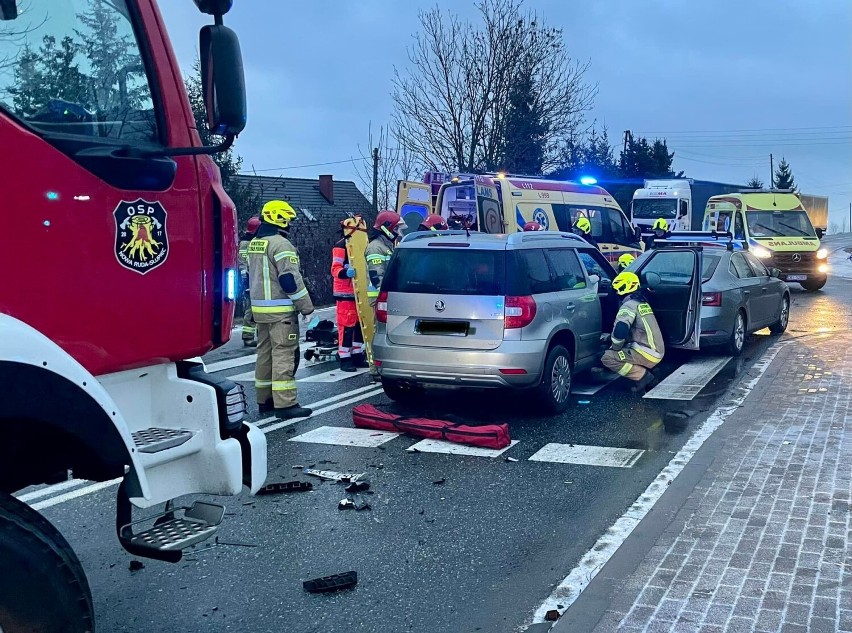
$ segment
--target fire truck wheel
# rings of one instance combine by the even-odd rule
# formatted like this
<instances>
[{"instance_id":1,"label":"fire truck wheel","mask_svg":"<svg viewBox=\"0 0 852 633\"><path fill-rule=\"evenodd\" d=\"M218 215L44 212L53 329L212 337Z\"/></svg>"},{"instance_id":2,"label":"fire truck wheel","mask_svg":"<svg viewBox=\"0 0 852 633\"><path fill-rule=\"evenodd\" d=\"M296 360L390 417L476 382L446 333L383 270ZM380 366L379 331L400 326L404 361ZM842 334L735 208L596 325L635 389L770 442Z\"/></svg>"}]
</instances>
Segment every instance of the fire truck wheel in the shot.
<instances>
[{"instance_id":1,"label":"fire truck wheel","mask_svg":"<svg viewBox=\"0 0 852 633\"><path fill-rule=\"evenodd\" d=\"M37 512L24 503L5 493L0 493L0 632L11 633L38 631L42 633L90 633L94 631L94 615L90 590L82 566L68 543L55 527Z\"/></svg>"}]
</instances>

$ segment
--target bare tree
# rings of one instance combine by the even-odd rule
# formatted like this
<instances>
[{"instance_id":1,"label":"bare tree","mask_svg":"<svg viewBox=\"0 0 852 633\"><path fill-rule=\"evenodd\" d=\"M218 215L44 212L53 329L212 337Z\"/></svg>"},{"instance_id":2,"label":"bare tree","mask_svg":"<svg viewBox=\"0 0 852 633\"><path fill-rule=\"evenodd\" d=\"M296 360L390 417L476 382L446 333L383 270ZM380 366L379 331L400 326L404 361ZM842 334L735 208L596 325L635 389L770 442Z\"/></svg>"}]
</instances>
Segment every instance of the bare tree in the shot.
<instances>
[{"instance_id":1,"label":"bare tree","mask_svg":"<svg viewBox=\"0 0 852 633\"><path fill-rule=\"evenodd\" d=\"M587 84L585 76L590 64L575 61L568 54L561 29L548 27L534 13L522 11L523 0L480 0L477 6L482 24L475 24L435 8L420 14L421 29L408 51L409 67L395 70L394 124L401 141L418 159L435 168L468 171L496 169L505 161L507 123L513 88L521 78L529 79L531 108L539 118L537 127L543 130L544 169L558 165L561 150L567 139L578 133L597 93L597 87Z\"/></svg>"},{"instance_id":2,"label":"bare tree","mask_svg":"<svg viewBox=\"0 0 852 633\"><path fill-rule=\"evenodd\" d=\"M832 222L830 225L829 229L829 233L831 234L835 234L839 232L839 226L837 222Z\"/></svg>"},{"instance_id":3,"label":"bare tree","mask_svg":"<svg viewBox=\"0 0 852 633\"><path fill-rule=\"evenodd\" d=\"M396 200L398 180L409 180L414 177L420 165L408 148L398 143L396 133L386 126L381 126L375 137L371 123L368 128L368 141L366 147L358 146L359 158L353 159L356 172L362 190L368 198L372 199L373 185L373 149L378 149L378 171L377 210L392 208Z\"/></svg>"}]
</instances>

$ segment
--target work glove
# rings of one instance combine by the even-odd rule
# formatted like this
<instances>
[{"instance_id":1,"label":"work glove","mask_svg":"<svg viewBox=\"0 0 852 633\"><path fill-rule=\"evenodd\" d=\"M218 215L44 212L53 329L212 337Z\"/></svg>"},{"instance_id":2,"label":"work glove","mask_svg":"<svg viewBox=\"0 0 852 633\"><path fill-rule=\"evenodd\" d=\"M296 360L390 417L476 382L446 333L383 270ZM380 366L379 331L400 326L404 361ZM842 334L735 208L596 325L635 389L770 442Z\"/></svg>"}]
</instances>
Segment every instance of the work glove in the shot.
<instances>
[{"instance_id":1,"label":"work glove","mask_svg":"<svg viewBox=\"0 0 852 633\"><path fill-rule=\"evenodd\" d=\"M356 275L356 269L353 267L347 267L346 270L346 276L351 279L355 277Z\"/></svg>"}]
</instances>

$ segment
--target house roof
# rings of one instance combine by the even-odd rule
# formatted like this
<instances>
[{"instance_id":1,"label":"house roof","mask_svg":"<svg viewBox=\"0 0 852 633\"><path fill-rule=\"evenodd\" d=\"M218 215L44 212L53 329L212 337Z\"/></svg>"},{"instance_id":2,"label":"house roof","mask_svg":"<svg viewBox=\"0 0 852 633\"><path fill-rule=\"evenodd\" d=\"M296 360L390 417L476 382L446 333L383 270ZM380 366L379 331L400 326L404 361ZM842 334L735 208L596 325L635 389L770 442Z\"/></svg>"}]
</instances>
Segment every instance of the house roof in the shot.
<instances>
[{"instance_id":1,"label":"house roof","mask_svg":"<svg viewBox=\"0 0 852 633\"><path fill-rule=\"evenodd\" d=\"M262 204L275 199L288 201L307 220L319 220L321 215L329 214L342 219L347 213L360 214L366 217L372 216L372 205L352 181L333 180L334 204L329 203L319 191L319 179L293 178L241 174L234 177L239 184L248 188L259 196Z\"/></svg>"}]
</instances>

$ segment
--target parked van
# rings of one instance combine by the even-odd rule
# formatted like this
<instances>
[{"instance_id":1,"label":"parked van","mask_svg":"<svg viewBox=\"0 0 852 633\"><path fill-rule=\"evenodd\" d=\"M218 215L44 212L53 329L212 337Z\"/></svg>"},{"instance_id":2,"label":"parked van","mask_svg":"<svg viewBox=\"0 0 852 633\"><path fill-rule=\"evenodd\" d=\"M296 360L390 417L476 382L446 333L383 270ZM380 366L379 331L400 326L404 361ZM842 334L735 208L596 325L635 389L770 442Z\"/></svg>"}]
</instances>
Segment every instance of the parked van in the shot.
<instances>
[{"instance_id":1,"label":"parked van","mask_svg":"<svg viewBox=\"0 0 852 633\"><path fill-rule=\"evenodd\" d=\"M609 261L616 262L622 254L629 253L638 256L642 251L639 235L613 197L603 188L592 185L519 176L459 174L449 179L441 179L437 194L433 196L432 212L441 214L451 226L467 226L472 230L488 233L509 233L522 231L524 224L531 221L538 222L545 230L569 232L578 218L587 216L592 226L592 235L601 251ZM416 226L423 214L429 212L429 206L423 200L434 192L435 184L433 176L428 184L405 181L399 183L397 208L409 226Z\"/></svg>"},{"instance_id":2,"label":"parked van","mask_svg":"<svg viewBox=\"0 0 852 633\"><path fill-rule=\"evenodd\" d=\"M826 285L828 269L828 250L820 246L823 230L814 228L806 210L798 196L788 191L763 191L727 194L711 197L706 206L703 225L705 231L731 231L737 240L741 240L745 248L762 260L767 267L780 269L783 281L800 283L805 290L816 291Z\"/></svg>"}]
</instances>

